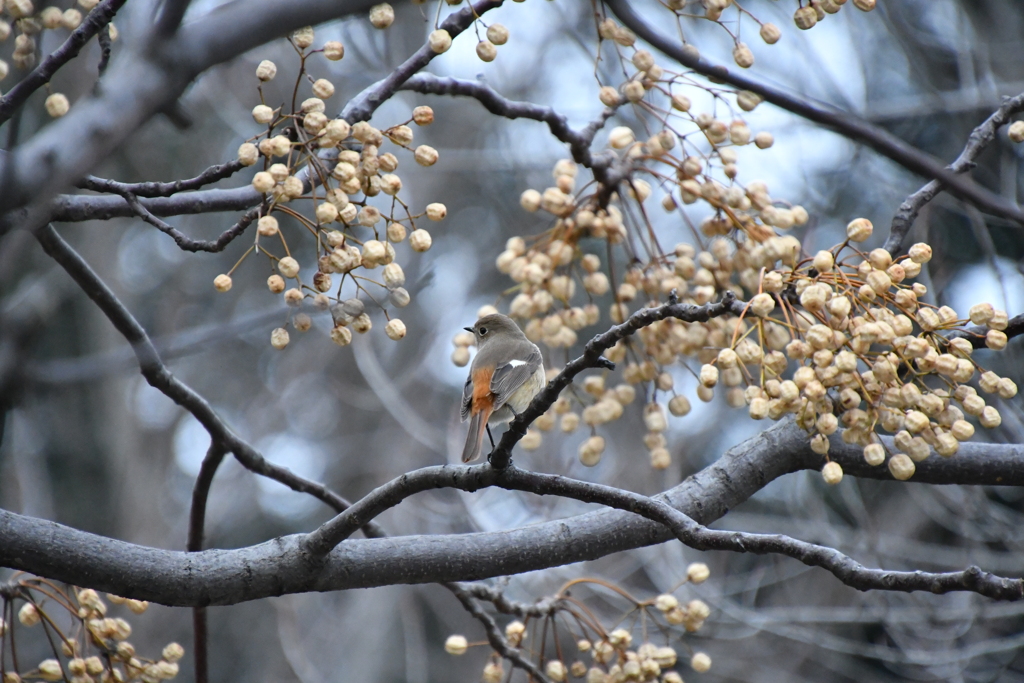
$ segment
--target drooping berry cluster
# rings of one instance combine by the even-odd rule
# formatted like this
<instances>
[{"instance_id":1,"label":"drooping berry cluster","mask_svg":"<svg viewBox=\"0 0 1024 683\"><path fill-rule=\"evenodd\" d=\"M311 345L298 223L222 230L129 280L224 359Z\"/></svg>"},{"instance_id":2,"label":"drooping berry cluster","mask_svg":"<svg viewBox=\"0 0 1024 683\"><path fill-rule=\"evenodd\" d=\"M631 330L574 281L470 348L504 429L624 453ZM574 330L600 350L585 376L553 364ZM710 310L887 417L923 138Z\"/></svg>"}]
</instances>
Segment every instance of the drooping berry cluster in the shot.
<instances>
[{"instance_id":1,"label":"drooping berry cluster","mask_svg":"<svg viewBox=\"0 0 1024 683\"><path fill-rule=\"evenodd\" d=\"M671 592L646 600L638 600L621 588L598 579L576 579L563 586L557 594L538 602L546 606L544 616L512 621L505 626L504 638L510 647L518 649L541 668L550 680L560 683L572 678L585 679L587 683L620 683L624 681L682 683L682 676L675 670L680 660L679 645L689 651L689 664L697 672L709 671L712 663L707 653L691 651L675 627L682 626L685 633L696 633L710 615L710 608L703 600L693 599L684 604ZM577 596L570 597L570 588L583 586L606 588L630 603L629 609L612 623L603 623L595 610L587 608ZM508 676L501 655L493 652L483 670L481 680L485 683L501 683ZM452 635L446 640L445 648L448 653L457 656L464 655L472 645L464 635ZM704 563L693 563L687 567L686 583L701 584L711 575ZM575 657L564 649L562 641L570 639L575 643ZM641 642L635 643L635 633L640 634ZM530 641L530 635L540 635Z\"/></svg>"},{"instance_id":2,"label":"drooping berry cluster","mask_svg":"<svg viewBox=\"0 0 1024 683\"><path fill-rule=\"evenodd\" d=\"M340 347L350 343L353 331L364 334L373 327L366 302L372 302L385 313L387 336L397 341L407 334L405 323L391 316L382 299L399 309L411 302L402 266L396 261L396 246L406 242L414 253L430 250L432 237L420 224L444 220L448 210L442 203L431 203L418 213L399 197L404 182L397 172L401 156L408 156L421 166L431 166L438 161L438 151L427 145L415 145L412 124L423 127L434 122L431 107L415 107L411 119L381 130L362 120L351 125L344 119L327 117L325 101L332 97L336 88L327 78L314 78L308 71L308 58L319 53L334 62L344 57L344 45L333 41L313 50L314 32L309 26L290 36L301 63L295 93L309 86L312 96L286 107L273 108L264 101L262 85L276 78L277 65L266 59L256 69L262 103L253 108L253 120L267 128L240 146L237 157L245 165L263 164L263 170L256 173L251 185L265 197L254 243L242 258L254 253L265 255L276 271L267 280L268 289L296 309L289 322L298 331L310 330L312 319L298 307L309 302L318 310L331 309L334 324L329 336ZM284 215L297 221L308 237L302 244L316 250L316 271L304 279L298 254L293 254L279 220ZM386 28L394 17L390 6L374 6L369 18L376 28ZM285 326L272 331L271 344L280 349L288 345L291 336ZM222 293L232 289L231 274L241 261L230 272L217 276L213 286Z\"/></svg>"},{"instance_id":3,"label":"drooping berry cluster","mask_svg":"<svg viewBox=\"0 0 1024 683\"><path fill-rule=\"evenodd\" d=\"M93 589L62 588L44 579L24 578L13 584L18 590L7 592L17 597L5 597L0 615L0 651L6 655L0 661L3 683L20 683L24 680L66 681L70 683L155 683L176 678L184 649L177 643L169 643L158 658L150 659L137 654L129 639L132 633L131 624L123 617L110 617L107 601L134 614L142 614L148 607L148 603L109 595L106 601ZM32 631L51 646L53 656L38 662L19 661L13 645L17 629L19 642L27 636L21 629Z\"/></svg>"}]
</instances>

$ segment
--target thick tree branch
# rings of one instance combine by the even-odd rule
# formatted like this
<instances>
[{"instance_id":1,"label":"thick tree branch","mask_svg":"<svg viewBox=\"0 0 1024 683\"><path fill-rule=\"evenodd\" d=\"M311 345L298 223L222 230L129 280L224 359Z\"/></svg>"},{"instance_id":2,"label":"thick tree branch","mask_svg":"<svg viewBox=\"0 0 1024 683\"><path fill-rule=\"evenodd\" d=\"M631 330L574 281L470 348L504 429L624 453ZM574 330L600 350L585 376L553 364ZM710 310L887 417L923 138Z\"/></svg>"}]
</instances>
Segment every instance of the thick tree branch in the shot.
<instances>
[{"instance_id":1,"label":"thick tree branch","mask_svg":"<svg viewBox=\"0 0 1024 683\"><path fill-rule=\"evenodd\" d=\"M46 84L61 67L76 56L88 41L110 23L117 12L128 0L105 0L90 12L81 24L72 32L61 46L47 57L27 76L18 83L5 95L0 100L0 124L9 120L14 112L21 107L31 94Z\"/></svg>"},{"instance_id":2,"label":"thick tree branch","mask_svg":"<svg viewBox=\"0 0 1024 683\"><path fill-rule=\"evenodd\" d=\"M829 571L844 583L859 590L927 591L937 593L956 591L973 591L994 599L1013 600L1024 598L1024 584L1021 580L998 577L972 567L964 571L938 574L923 572L905 572L868 569L836 549L800 541L783 535L711 530L662 501L614 487L575 480L562 476L525 471L510 465L504 470L478 473L476 468L433 467L410 472L377 489L307 537L304 547L318 556L330 550L324 545L344 540L336 531L357 529L355 519L367 520L365 511L372 510L377 514L424 490L449 487L472 491L485 486L492 486L542 495L554 495L631 512L664 525L685 545L701 550L723 550L745 553L784 555Z\"/></svg>"},{"instance_id":3,"label":"thick tree branch","mask_svg":"<svg viewBox=\"0 0 1024 683\"><path fill-rule=\"evenodd\" d=\"M668 540L673 536L661 525L619 510L604 510L508 531L451 535L346 540L318 563L302 549L303 535L285 537L247 548L186 553L148 548L82 532L51 522L0 511L0 565L23 570L70 583L171 605L188 606L235 603L275 595L410 583L478 580L574 563ZM823 458L810 450L808 436L788 419L725 453L712 465L658 497L702 525L710 524L779 476L802 469L820 470ZM913 481L934 484L1024 485L1024 445L965 443L954 458L932 457L918 464ZM869 467L860 451L834 438L829 457L840 462L848 475L892 480L886 466ZM440 478L496 476L495 470L486 466L445 468ZM485 481L464 480L465 488Z\"/></svg>"},{"instance_id":4,"label":"thick tree branch","mask_svg":"<svg viewBox=\"0 0 1024 683\"><path fill-rule=\"evenodd\" d=\"M163 217L248 210L261 202L262 196L248 185L240 188L228 189L211 189L175 195L170 197L140 198L139 203L154 215ZM47 208L53 222L79 222L91 220L104 220L117 217L135 217L135 213L120 196L99 196L79 194L62 194L55 197Z\"/></svg>"},{"instance_id":5,"label":"thick tree branch","mask_svg":"<svg viewBox=\"0 0 1024 683\"><path fill-rule=\"evenodd\" d=\"M192 0L164 0L160 9L160 13L155 25L155 32L158 37L164 38L173 34L178 28Z\"/></svg>"},{"instance_id":6,"label":"thick tree branch","mask_svg":"<svg viewBox=\"0 0 1024 683\"><path fill-rule=\"evenodd\" d=\"M351 557L366 542L350 541L334 549L323 561L316 560L322 545L342 538L415 491L441 487L456 487L467 491L502 483L502 471L483 466L470 468L436 468L417 472L385 485L314 534L304 537L293 537L238 551L211 551L189 554L188 571L195 577L194 565L214 556L213 577L231 583L233 579L217 574L217 560L225 560L224 552L242 554L229 560L235 570L256 563L270 573L257 581L255 567L247 568L241 586L234 586L228 601L258 597L264 591L320 590L324 581L338 580L336 562L339 555ZM463 556L449 546L466 542L467 537L427 540L426 545L447 545L442 567L426 565L418 568L406 563L388 580L388 568L378 560L372 563L381 571L362 581L430 581L487 577L529 569L574 561L664 539L664 531L640 526L634 520L619 518L614 522L618 530L642 529L640 538L628 538L601 528L606 537L600 543L588 538L576 549L565 543L547 550L556 557L523 553L522 548L546 549L543 539L533 538L525 544L514 536L536 534L538 527L495 535L505 537L487 552L466 548ZM751 445L751 453L723 457L717 464L668 493L666 500L678 506L672 495L698 484L702 490L690 500L697 512L683 511L697 522L702 517L716 518L777 476L799 468L820 467L821 457L810 452L806 435L788 424L768 430ZM142 329L92 271L49 226L40 231L39 238L48 252L66 269L134 346L145 377L195 414L226 447L238 446L243 453L248 444L232 444L233 436L209 409L208 405L168 373ZM123 544L114 552L115 541L96 542L95 538L75 531L60 529L61 534L70 534L77 543L89 538L90 544L56 556L46 547L31 549L38 537L18 532L26 525L46 525L50 532L41 536L55 541L57 526L4 513L0 536L13 553L7 557L0 549L0 558L6 564L60 579L83 583L35 565L75 558L75 562L59 571L85 572L90 577L97 575L95 561L80 556L92 548L105 548L107 559L100 562L135 562L141 552L148 559L138 567L151 572L156 566L152 553L162 552ZM919 482L934 479L948 483L997 483L1018 484L1024 481L1024 468L1018 464L1021 447L983 447L997 454L971 459L972 444L966 444L957 457L949 460L933 458L920 464L916 478ZM577 366L597 362L602 352L643 325L673 315L698 319L715 313L707 307L684 307L673 302L666 306L637 312L629 321L592 340ZM941 590L979 576L973 573L956 577L929 577ZM845 464L851 475L857 473L858 461L865 470L859 449L852 449ZM225 598L209 596L210 586L201 584L195 588L202 597L192 605L204 605ZM354 563L342 563L346 583L354 579L366 557ZM163 582L175 582L173 576L160 571L146 579L159 589ZM761 449L768 442L772 454L758 462L741 462ZM863 476L887 478L887 468L867 468ZM612 513L586 515L571 521L587 523ZM837 443L832 457L844 459L843 446ZM378 539L380 543L403 544L407 539ZM422 556L426 548L418 547L405 557ZM913 585L907 577L897 576L897 585ZM726 312L736 301L714 305ZM157 601L175 602L164 593ZM534 418L524 413L519 419L527 422ZM569 522L558 522L563 533ZM558 391L543 400L554 401ZM96 584L101 590L120 590ZM510 549L517 553L514 558L507 557ZM473 557L478 561L461 567ZM823 563L830 558L813 557ZM483 545L499 540L493 537ZM464 558L453 563L452 557Z\"/></svg>"},{"instance_id":7,"label":"thick tree branch","mask_svg":"<svg viewBox=\"0 0 1024 683\"><path fill-rule=\"evenodd\" d=\"M940 594L957 591L971 591L998 600L1018 600L1024 598L1024 580L998 577L973 566L963 571L942 573L891 571L867 568L835 549L801 541L779 534L759 534L709 529L662 501L609 486L570 479L566 477L525 471L511 466L501 474L497 486L544 495L555 495L629 511L665 525L685 545L702 550L723 550L745 553L786 555L808 565L824 568L845 584L863 591L880 590L907 592L925 591Z\"/></svg>"},{"instance_id":8,"label":"thick tree branch","mask_svg":"<svg viewBox=\"0 0 1024 683\"><path fill-rule=\"evenodd\" d=\"M355 14L365 14L377 2L373 0L291 0L284 2L273 0L233 0L195 17L180 26L174 35L159 46L160 59L169 61L188 71L193 77L213 66L235 58L267 42L283 37L304 26L315 25Z\"/></svg>"},{"instance_id":9,"label":"thick tree branch","mask_svg":"<svg viewBox=\"0 0 1024 683\"><path fill-rule=\"evenodd\" d=\"M745 304L737 299L728 290L720 303L700 305L678 303L673 295L669 303L657 307L640 309L630 316L626 321L595 337L586 344L584 354L567 365L532 402L529 407L513 420L488 459L493 467L499 470L511 464L511 450L525 435L528 427L554 404L562 390L570 384L575 376L587 368L615 366L601 355L620 341L654 322L671 317L688 322L702 322L731 313L739 316L743 311Z\"/></svg>"},{"instance_id":10,"label":"thick tree branch","mask_svg":"<svg viewBox=\"0 0 1024 683\"><path fill-rule=\"evenodd\" d=\"M190 512L187 552L201 552L207 499L213 478L228 450L232 450L241 463L252 471L269 476L295 490L313 494L340 512L349 507L349 503L321 485L304 480L285 469L270 465L250 446L233 435L199 396L169 373L145 332L92 270L60 237L50 225L38 232L39 239L47 253L68 271L80 286L100 307L133 346L144 375L148 381L191 412L202 422L204 414L208 421L204 423L211 436L212 443L202 465L194 487ZM456 584L446 584L474 616L482 620L494 647L515 665L535 674L535 668L503 640L493 621L473 599ZM196 605L193 610L196 683L208 681L207 621L205 605ZM373 522L361 526L368 537L385 538L385 533ZM135 198L128 192L129 201Z\"/></svg>"},{"instance_id":11,"label":"thick tree branch","mask_svg":"<svg viewBox=\"0 0 1024 683\"><path fill-rule=\"evenodd\" d=\"M1024 110L1024 94L1011 98L1006 98L1001 106L987 119L972 131L962 152L948 168L952 173L963 174L975 167L975 159L995 138L999 128L1009 122L1012 116ZM901 204L893 218L889 235L883 247L894 255L900 253L905 239L921 209L944 189L944 184L938 180L932 180L910 196Z\"/></svg>"},{"instance_id":12,"label":"thick tree branch","mask_svg":"<svg viewBox=\"0 0 1024 683\"><path fill-rule=\"evenodd\" d=\"M822 107L798 96L764 84L743 74L686 53L676 41L670 40L656 32L635 12L629 0L604 0L604 2L626 27L658 50L697 72L709 77L755 93L777 106L830 129L852 140L863 143L906 168L925 177L941 181L957 197L970 202L987 213L1009 219L1024 226L1024 211L1016 204L980 186L969 178L955 173L933 158L886 131L852 114L836 109Z\"/></svg>"},{"instance_id":13,"label":"thick tree branch","mask_svg":"<svg viewBox=\"0 0 1024 683\"><path fill-rule=\"evenodd\" d=\"M952 457L941 457L933 452L932 456L916 464L916 470L910 482L939 485L997 485L1024 486L1024 444L998 444L969 442L961 444L959 451ZM865 463L862 447L846 444L836 435L830 438L829 458L840 463L845 474L857 477L884 480L893 479L886 465L872 466ZM881 441L891 454L899 451L890 437L882 437ZM819 455L815 469L821 469L822 461Z\"/></svg>"}]
</instances>

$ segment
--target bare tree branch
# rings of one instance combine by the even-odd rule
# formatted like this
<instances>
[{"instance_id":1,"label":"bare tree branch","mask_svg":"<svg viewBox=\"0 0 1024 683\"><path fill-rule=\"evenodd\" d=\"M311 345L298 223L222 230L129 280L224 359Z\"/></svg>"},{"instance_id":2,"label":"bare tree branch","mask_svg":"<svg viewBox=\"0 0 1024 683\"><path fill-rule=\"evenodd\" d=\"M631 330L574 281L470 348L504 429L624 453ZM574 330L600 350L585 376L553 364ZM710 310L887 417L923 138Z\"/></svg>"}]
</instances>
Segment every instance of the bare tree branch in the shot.
<instances>
[{"instance_id":1,"label":"bare tree branch","mask_svg":"<svg viewBox=\"0 0 1024 683\"><path fill-rule=\"evenodd\" d=\"M215 253L220 252L237 237L241 235L245 230L259 215L259 207L251 209L243 215L235 225L225 231L215 240L209 241L193 239L157 217L147 210L133 193L124 191L123 196L126 202L141 219L173 238L178 247L185 251L194 252L201 251Z\"/></svg>"},{"instance_id":2,"label":"bare tree branch","mask_svg":"<svg viewBox=\"0 0 1024 683\"><path fill-rule=\"evenodd\" d=\"M678 302L673 291L667 304L652 308L642 308L631 315L626 321L595 337L586 344L584 354L567 365L532 402L529 407L514 419L489 457L490 464L499 470L511 464L511 452L516 443L525 436L527 428L555 402L563 389L570 384L575 376L587 368L615 366L601 355L620 341L657 321L672 317L688 322L702 322L730 313L741 315L745 305L727 290L721 302L700 306Z\"/></svg>"},{"instance_id":3,"label":"bare tree branch","mask_svg":"<svg viewBox=\"0 0 1024 683\"><path fill-rule=\"evenodd\" d=\"M18 108L22 106L31 94L47 83L62 66L78 55L82 47L103 28L107 26L127 0L105 0L90 12L81 24L72 32L61 46L47 57L27 76L18 83L5 95L0 100L0 123L6 122Z\"/></svg>"},{"instance_id":4,"label":"bare tree branch","mask_svg":"<svg viewBox=\"0 0 1024 683\"><path fill-rule=\"evenodd\" d=\"M123 196L129 193L137 197L166 197L180 192L196 190L206 185L214 183L229 177L243 168L243 164L236 159L228 162L209 167L200 174L193 178L167 182L152 182L126 183L87 175L77 186L97 192L114 193Z\"/></svg>"},{"instance_id":5,"label":"bare tree branch","mask_svg":"<svg viewBox=\"0 0 1024 683\"><path fill-rule=\"evenodd\" d=\"M1007 123L1016 114L1024 110L1024 94L1011 98L1006 98L1002 106L972 132L961 154L947 169L953 173L962 174L971 170L975 165L974 160L995 138L999 128ZM921 209L946 187L940 180L932 180L907 198L899 207L893 218L889 235L883 247L894 255L900 252L905 238Z\"/></svg>"},{"instance_id":6,"label":"bare tree branch","mask_svg":"<svg viewBox=\"0 0 1024 683\"><path fill-rule=\"evenodd\" d=\"M351 123L368 120L380 105L391 97L414 74L427 66L437 55L427 42L404 62L392 71L387 77L365 89L345 105L339 117ZM475 4L471 4L460 11L448 16L438 27L448 32L453 39L474 23L481 14L503 5L503 0L480 0Z\"/></svg>"},{"instance_id":7,"label":"bare tree branch","mask_svg":"<svg viewBox=\"0 0 1024 683\"><path fill-rule=\"evenodd\" d=\"M284 4L270 0L236 0L219 7L180 28L172 37L162 41L150 41L144 53L125 52L112 64L107 84L98 94L79 100L67 115L55 121L0 160L0 215L26 206L30 209L21 219L31 225L37 225L51 219L46 205L53 195L76 182L153 115L170 107L194 78L207 69L297 28L368 10L373 0L295 0ZM70 138L78 141L73 146L66 143ZM5 216L7 227L12 218Z\"/></svg>"},{"instance_id":8,"label":"bare tree branch","mask_svg":"<svg viewBox=\"0 0 1024 683\"><path fill-rule=\"evenodd\" d=\"M476 599L490 601L499 612L516 616L521 618L526 616L537 617L551 616L557 612L561 600L554 597L548 597L533 603L526 603L509 600L503 592L491 586L478 583L457 584Z\"/></svg>"},{"instance_id":9,"label":"bare tree branch","mask_svg":"<svg viewBox=\"0 0 1024 683\"><path fill-rule=\"evenodd\" d=\"M359 541L351 541L338 548L321 561L323 546L333 547L334 543L348 536L356 528L364 525L382 511L398 503L412 493L430 488L456 488L471 490L493 485L515 487L517 480L507 478L501 470L483 466L466 468L441 467L413 472L378 489L316 532L307 536L280 540L274 544L288 543L290 550L286 551L276 546L270 559L260 552L267 544L234 552L252 555L239 566L245 566L245 562L284 563L293 570L290 580L302 583L312 581L317 585L339 553L345 554L358 547ZM213 438L223 439L226 446L233 447L232 436L215 415L206 415L209 408L204 401L174 379L163 365L144 332L113 295L80 258L59 237L50 227L40 230L39 239L47 250L76 280L83 289L101 308L135 348L144 374L151 382L181 404L190 409L209 429ZM820 456L809 454L806 435L786 424L765 432L758 440L772 443L775 463L786 460L779 457L780 451L795 454L804 453L804 461L792 458L773 474L768 474L764 463L742 463L742 467L732 467L729 473L713 470L728 465L737 465L738 458L723 457L716 465L706 471L713 479L718 479L719 492L709 490L711 482L702 481L699 475L681 485L676 490L694 485L701 486L698 509L706 514L707 506L720 505L719 514L724 514L738 499L742 500L776 476L801 468L820 467ZM918 481L929 479L929 469L944 475L945 482L971 483L980 476L984 483L1020 483L1015 479L1024 479L1024 468L1007 467L1007 461L999 457L1001 450L1008 450L1015 457L1024 447L982 447L991 452L983 458L970 459L970 445L965 445L960 455L949 460L939 459L929 467L929 461L922 463L917 476ZM643 326L674 314L700 320L702 316L710 317L716 310L711 307L697 307L679 308L681 304L671 303L662 307L640 311L627 321L591 341L584 356L573 362L579 366L576 373L588 364L598 362L601 353L619 340ZM805 561L825 565L837 573L852 577L850 581L881 580L871 574L863 575L862 568L840 564L834 556L820 554L820 549L803 545L779 545L779 537L768 537L750 544L747 538L737 547L733 536L707 539L693 536L697 543L721 544L728 549L777 547ZM950 590L958 586L972 586L991 595L1004 595L1009 588L1002 584L993 584L993 579L974 571L955 575L923 575L885 574L893 586L918 587L928 584L931 590ZM16 527L22 524L49 524L5 514L0 535L14 550L14 566L37 572L37 568L20 566L26 555L49 562L55 561L50 552L38 549L30 554L23 551L25 543L31 549L32 539L18 532ZM551 402L558 396L554 381L545 394L555 389L553 396L543 396L531 407L538 416L545 408L544 401ZM480 569L479 565L462 568L471 570L470 576L430 576L429 580L449 580L453 578L480 578L472 574ZM853 474L857 473L857 461L864 465L858 449L854 448L848 470ZM160 552L124 544L120 550L129 554ZM863 476L884 477L888 474L886 468L869 468ZM571 552L559 552L555 563L574 561ZM274 581L281 581L285 567L272 566ZM536 417L527 410L516 421L528 424ZM712 305L726 312L739 303L734 301ZM241 589L247 593L258 587L258 582L247 581ZM192 553L189 562L190 566L207 553ZM622 518L618 522L624 530L636 524ZM837 459L843 457L843 448L838 443L834 454ZM83 569L95 571L89 562L80 557ZM783 449L777 448L779 437L790 440ZM510 573L507 557L499 573ZM665 509L646 509L649 514L664 514ZM552 557L533 558L550 566ZM504 538L500 548L507 553L510 548L504 544L512 539ZM403 539L377 539L382 542L403 543ZM591 545L576 552L592 553L595 548ZM461 542L463 537L445 540L445 544ZM616 544L611 544L601 553L614 552ZM511 547L518 552L525 546L514 542ZM517 533L534 533L537 529L532 527ZM348 579L355 567L350 567L344 573ZM168 576L153 577L153 581L168 580ZM570 373L563 373L566 385L571 378ZM480 557L480 552L470 552L468 557ZM45 575L64 578L48 570ZM654 542L661 534L655 533L649 542ZM748 485L742 489L737 486L745 480ZM797 434L784 434L786 427ZM55 532L51 529L48 538L55 538ZM82 532L68 531L74 537ZM280 590L281 584L275 583L275 590ZM517 559L521 563L525 559L522 555ZM449 564L454 555L447 555ZM402 567L403 572L409 571L410 567ZM3 556L4 564L11 560ZM154 568L149 559L148 569ZM388 572L381 569L381 577ZM164 595L159 601L168 601ZM672 491L667 498L671 503ZM519 470L505 468L514 473ZM102 586L97 586L104 590L111 590ZM107 545L118 542L106 541ZM193 604L208 604L203 601ZM251 579L251 571L246 574ZM219 553L226 551L208 551Z\"/></svg>"},{"instance_id":10,"label":"bare tree branch","mask_svg":"<svg viewBox=\"0 0 1024 683\"><path fill-rule=\"evenodd\" d=\"M555 138L569 145L574 161L590 169L594 164L590 149L594 137L607 120L615 114L615 108L605 108L599 118L582 131L575 131L569 127L566 117L548 107L526 102L518 102L506 99L486 83L422 73L411 77L400 89L427 94L464 96L476 99L492 114L512 119L525 118L546 123Z\"/></svg>"},{"instance_id":11,"label":"bare tree branch","mask_svg":"<svg viewBox=\"0 0 1024 683\"><path fill-rule=\"evenodd\" d=\"M495 651L510 662L514 666L525 671L540 683L550 683L550 679L535 664L524 657L519 649L510 646L492 617L483 610L464 585L452 582L442 584L449 589L462 604L467 611L483 625L488 641Z\"/></svg>"},{"instance_id":12,"label":"bare tree branch","mask_svg":"<svg viewBox=\"0 0 1024 683\"><path fill-rule=\"evenodd\" d=\"M207 500L214 476L226 453L219 443L213 441L201 465L193 490L189 519L188 537L186 551L195 552L202 550ZM205 607L193 607L194 649L193 656L196 683L207 683L208 679L207 617Z\"/></svg>"},{"instance_id":13,"label":"bare tree branch","mask_svg":"<svg viewBox=\"0 0 1024 683\"><path fill-rule=\"evenodd\" d=\"M212 66L228 61L272 40L281 38L304 26L315 25L350 15L366 13L375 4L375 0L292 0L282 3L275 0L232 0L194 18L183 24L174 35L166 40L160 51L180 68L185 69L193 78Z\"/></svg>"},{"instance_id":14,"label":"bare tree branch","mask_svg":"<svg viewBox=\"0 0 1024 683\"><path fill-rule=\"evenodd\" d=\"M155 23L155 32L156 36L163 38L171 35L177 31L186 12L192 0L164 0L160 9L160 13Z\"/></svg>"},{"instance_id":15,"label":"bare tree branch","mask_svg":"<svg viewBox=\"0 0 1024 683\"><path fill-rule=\"evenodd\" d=\"M620 163L614 154L605 153L594 156L590 149L595 135L615 112L616 108L606 107L600 116L580 131L574 131L568 125L567 119L549 107L523 102L516 102L506 99L485 83L453 78L443 78L428 74L418 74L409 79L401 88L429 94L466 96L476 98L493 114L510 118L528 118L546 123L555 138L569 145L573 160L591 170L601 187L598 193L598 204L604 207L621 182L627 178L630 159L624 159Z\"/></svg>"},{"instance_id":16,"label":"bare tree branch","mask_svg":"<svg viewBox=\"0 0 1024 683\"><path fill-rule=\"evenodd\" d=\"M228 189L211 189L180 194L169 197L140 198L139 203L154 215L162 217L220 212L230 212L247 210L260 203L263 197L248 185L240 188ZM91 220L104 220L117 217L132 217L136 215L120 196L98 196L78 194L62 194L55 197L47 208L53 222L79 222Z\"/></svg>"},{"instance_id":17,"label":"bare tree branch","mask_svg":"<svg viewBox=\"0 0 1024 683\"><path fill-rule=\"evenodd\" d=\"M144 329L84 260L60 236L49 224L36 231L36 236L48 255L61 265L132 346L139 364L141 373L150 385L190 412L204 427L210 435L212 441L231 454L248 470L275 480L296 491L312 495L337 511L342 511L350 505L347 501L321 484L302 478L285 468L270 463L253 447L234 433L221 419L205 399L169 372ZM363 531L369 536L380 536L383 532L375 525L367 525Z\"/></svg>"},{"instance_id":18,"label":"bare tree branch","mask_svg":"<svg viewBox=\"0 0 1024 683\"><path fill-rule=\"evenodd\" d=\"M964 571L938 574L923 572L899 572L868 569L835 549L801 541L779 534L770 535L708 529L663 501L609 486L575 480L563 476L524 471L510 464L503 470L479 475L469 470L462 472L445 467L426 468L408 473L377 489L306 537L302 548L320 557L347 537L338 532L354 531L362 522L416 493L430 489L450 487L471 490L491 486L543 495L554 495L632 512L664 525L685 545L702 550L725 550L744 553L781 554L829 571L844 583L860 590L926 591L937 593L956 591L973 591L994 599L1015 600L1024 598L1024 582L993 576L973 566Z\"/></svg>"},{"instance_id":19,"label":"bare tree branch","mask_svg":"<svg viewBox=\"0 0 1024 683\"><path fill-rule=\"evenodd\" d=\"M415 536L347 540L320 561L301 548L306 535L288 536L247 548L186 553L148 548L75 530L55 523L0 511L0 564L103 591L178 606L232 604L274 595L409 583L479 580L578 562L669 540L673 536L661 525L623 511L608 509L512 530L442 536ZM725 453L713 464L657 497L702 525L712 523L779 476L803 469L820 470L823 458L812 451L806 434L787 419ZM1024 445L965 443L954 458L931 457L917 464L914 481L933 484L1024 485ZM892 480L886 466L868 467L859 447L846 445L834 436L829 454L851 476ZM491 467L438 467L438 485L468 490L485 485L500 474Z\"/></svg>"},{"instance_id":20,"label":"bare tree branch","mask_svg":"<svg viewBox=\"0 0 1024 683\"><path fill-rule=\"evenodd\" d=\"M939 161L884 130L852 114L836 109L822 107L798 96L767 85L738 72L689 54L676 42L662 36L639 17L628 0L604 0L605 5L634 33L660 51L697 72L709 77L755 93L772 104L826 127L852 140L861 142L908 169L925 177L941 181L956 196L972 203L985 212L1011 220L1024 226L1024 211L1016 204L980 186L969 178L952 172Z\"/></svg>"},{"instance_id":21,"label":"bare tree branch","mask_svg":"<svg viewBox=\"0 0 1024 683\"><path fill-rule=\"evenodd\" d=\"M496 486L544 495L555 495L629 511L666 525L684 545L702 550L727 550L740 553L779 554L794 558L807 565L824 568L845 584L863 591L882 590L909 592L924 591L940 594L957 591L971 591L998 600L1018 600L1024 598L1024 580L998 577L973 566L961 572L933 573L917 571L910 572L869 569L837 550L829 547L800 541L780 534L757 534L709 529L662 501L609 486L575 480L563 476L529 472L511 466L499 476Z\"/></svg>"},{"instance_id":22,"label":"bare tree branch","mask_svg":"<svg viewBox=\"0 0 1024 683\"><path fill-rule=\"evenodd\" d=\"M98 35L98 41L101 52L100 60L97 67L98 75L103 76L109 63L112 50L112 41L108 24L101 28Z\"/></svg>"}]
</instances>

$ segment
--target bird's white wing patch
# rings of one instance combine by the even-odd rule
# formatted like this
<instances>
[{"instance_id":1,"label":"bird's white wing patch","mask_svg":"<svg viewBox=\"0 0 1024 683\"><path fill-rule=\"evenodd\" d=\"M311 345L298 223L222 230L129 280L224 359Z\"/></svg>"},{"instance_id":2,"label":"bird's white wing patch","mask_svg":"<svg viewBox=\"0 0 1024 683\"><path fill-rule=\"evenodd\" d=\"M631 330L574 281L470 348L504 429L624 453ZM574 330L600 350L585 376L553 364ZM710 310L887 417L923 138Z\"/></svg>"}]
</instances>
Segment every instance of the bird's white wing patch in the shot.
<instances>
[{"instance_id":1,"label":"bird's white wing patch","mask_svg":"<svg viewBox=\"0 0 1024 683\"><path fill-rule=\"evenodd\" d=\"M521 366L526 364L526 361L520 360L511 360L508 364L513 368Z\"/></svg>"}]
</instances>

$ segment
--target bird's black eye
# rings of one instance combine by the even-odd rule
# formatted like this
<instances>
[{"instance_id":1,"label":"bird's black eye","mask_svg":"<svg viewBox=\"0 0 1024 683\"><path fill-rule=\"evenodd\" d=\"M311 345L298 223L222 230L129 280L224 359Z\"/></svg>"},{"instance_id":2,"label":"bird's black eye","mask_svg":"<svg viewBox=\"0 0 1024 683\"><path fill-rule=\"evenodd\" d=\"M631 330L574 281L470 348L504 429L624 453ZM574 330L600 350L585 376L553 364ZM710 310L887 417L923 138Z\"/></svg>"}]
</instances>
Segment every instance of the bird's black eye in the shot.
<instances>
[{"instance_id":1,"label":"bird's black eye","mask_svg":"<svg viewBox=\"0 0 1024 683\"><path fill-rule=\"evenodd\" d=\"M479 333L482 337L483 336L487 334L487 328L483 327L480 327L479 329Z\"/></svg>"}]
</instances>

